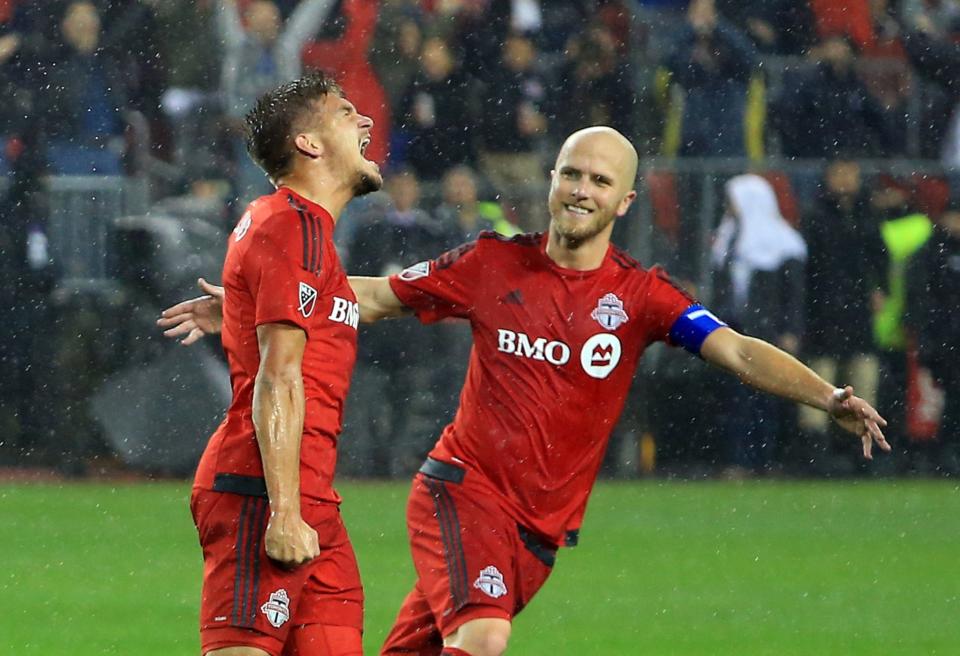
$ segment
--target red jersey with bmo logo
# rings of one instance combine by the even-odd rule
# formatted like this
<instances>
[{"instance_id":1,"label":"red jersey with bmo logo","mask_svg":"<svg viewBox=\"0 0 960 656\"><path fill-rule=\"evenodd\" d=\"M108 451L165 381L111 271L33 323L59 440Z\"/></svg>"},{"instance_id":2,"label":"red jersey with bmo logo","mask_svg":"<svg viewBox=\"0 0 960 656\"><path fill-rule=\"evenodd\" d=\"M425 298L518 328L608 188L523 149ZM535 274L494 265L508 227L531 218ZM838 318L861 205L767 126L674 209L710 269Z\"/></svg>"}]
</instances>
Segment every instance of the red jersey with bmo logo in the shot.
<instances>
[{"instance_id":1,"label":"red jersey with bmo logo","mask_svg":"<svg viewBox=\"0 0 960 656\"><path fill-rule=\"evenodd\" d=\"M341 427L344 404L355 359L359 309L333 244L334 221L326 210L283 186L273 194L259 198L250 205L230 237L223 273L224 296L222 342L229 362L233 397L227 416L211 438L198 467L194 487L213 490L217 474L263 477L263 469L252 420L253 385L260 365L256 326L271 323L288 323L302 328L307 337L302 363L305 403L300 472L301 496L308 500L339 503L340 498L332 486L336 459L336 444Z\"/></svg>"},{"instance_id":2,"label":"red jersey with bmo logo","mask_svg":"<svg viewBox=\"0 0 960 656\"><path fill-rule=\"evenodd\" d=\"M482 233L477 241L453 250L433 261L418 264L389 279L394 293L426 323L453 316L470 320L474 342L458 412L430 454L433 458L466 468L468 480L481 481L518 523L556 544L573 544L610 435L622 409L640 356L651 342L667 340L672 325L694 302L656 269L647 271L626 254L611 245L599 269L578 272L557 266L545 253L546 235L523 235L506 240L492 233Z\"/></svg>"}]
</instances>

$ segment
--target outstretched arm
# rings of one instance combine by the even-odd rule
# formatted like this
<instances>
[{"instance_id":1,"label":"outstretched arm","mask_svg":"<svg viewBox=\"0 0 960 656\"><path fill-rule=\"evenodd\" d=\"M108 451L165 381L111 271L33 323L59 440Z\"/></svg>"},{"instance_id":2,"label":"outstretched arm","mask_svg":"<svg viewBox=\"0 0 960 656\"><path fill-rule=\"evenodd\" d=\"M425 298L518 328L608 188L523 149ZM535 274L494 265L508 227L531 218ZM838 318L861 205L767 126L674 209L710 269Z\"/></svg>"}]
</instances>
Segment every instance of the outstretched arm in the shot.
<instances>
[{"instance_id":1,"label":"outstretched arm","mask_svg":"<svg viewBox=\"0 0 960 656\"><path fill-rule=\"evenodd\" d=\"M373 277L349 276L348 281L357 297L360 308L360 322L365 323L372 323L385 318L390 318L403 316L412 312L400 300L392 290L387 277Z\"/></svg>"},{"instance_id":2,"label":"outstretched arm","mask_svg":"<svg viewBox=\"0 0 960 656\"><path fill-rule=\"evenodd\" d=\"M163 311L156 324L163 329L165 337L176 338L186 335L180 342L183 346L189 346L207 334L220 333L222 321L222 306L225 288L208 283L204 278L198 278L198 285L206 295L178 303Z\"/></svg>"},{"instance_id":3,"label":"outstretched arm","mask_svg":"<svg viewBox=\"0 0 960 656\"><path fill-rule=\"evenodd\" d=\"M792 356L762 340L741 335L729 328L719 328L709 335L701 347L701 354L704 359L735 374L743 382L759 390L827 411L841 427L861 438L864 456L872 460L872 447L875 442L882 450L891 451L881 429L888 424L870 404L854 395L851 387L837 388L825 381L805 365Z\"/></svg>"}]
</instances>

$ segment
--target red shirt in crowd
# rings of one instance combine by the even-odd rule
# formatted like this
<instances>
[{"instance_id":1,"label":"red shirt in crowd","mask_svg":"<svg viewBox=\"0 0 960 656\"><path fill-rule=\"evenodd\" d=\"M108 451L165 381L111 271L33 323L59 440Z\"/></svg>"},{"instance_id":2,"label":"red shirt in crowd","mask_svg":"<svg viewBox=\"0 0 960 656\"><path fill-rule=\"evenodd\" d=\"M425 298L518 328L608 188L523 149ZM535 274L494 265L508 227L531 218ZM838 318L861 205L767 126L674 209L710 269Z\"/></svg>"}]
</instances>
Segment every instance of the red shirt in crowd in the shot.
<instances>
[{"instance_id":1,"label":"red shirt in crowd","mask_svg":"<svg viewBox=\"0 0 960 656\"><path fill-rule=\"evenodd\" d=\"M452 316L470 320L473 334L473 347L458 412L430 454L433 458L462 466L473 480L482 482L516 521L556 544L574 541L612 429L622 410L640 356L650 343L666 340L675 321L694 302L656 269L647 271L629 256L611 245L600 268L588 272L560 268L545 254L546 235L523 235L507 240L492 233L482 233L479 239L433 260L416 265L389 279L394 292L425 324Z\"/></svg>"},{"instance_id":2,"label":"red shirt in crowd","mask_svg":"<svg viewBox=\"0 0 960 656\"><path fill-rule=\"evenodd\" d=\"M262 464L252 421L253 385L260 363L256 326L269 323L288 323L302 328L308 337L301 365L306 403L301 449L300 486L304 500L339 503L340 498L333 487L337 440L340 433L345 400L356 355L358 307L333 244L334 221L326 210L283 186L273 194L259 198L249 206L230 237L223 272L225 299L223 309L222 342L229 362L233 398L225 419L211 438L198 467L194 487L211 490L217 473L263 477Z\"/></svg>"}]
</instances>

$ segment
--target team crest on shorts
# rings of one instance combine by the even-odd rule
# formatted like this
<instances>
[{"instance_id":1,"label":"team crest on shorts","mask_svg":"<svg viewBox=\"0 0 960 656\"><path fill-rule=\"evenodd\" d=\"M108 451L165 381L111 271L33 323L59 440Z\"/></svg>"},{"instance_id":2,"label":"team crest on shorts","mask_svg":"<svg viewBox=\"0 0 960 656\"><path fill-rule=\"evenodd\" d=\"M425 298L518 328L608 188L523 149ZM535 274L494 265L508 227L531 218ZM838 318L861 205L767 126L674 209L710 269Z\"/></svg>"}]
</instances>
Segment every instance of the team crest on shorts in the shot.
<instances>
[{"instance_id":1,"label":"team crest on shorts","mask_svg":"<svg viewBox=\"0 0 960 656\"><path fill-rule=\"evenodd\" d=\"M278 628L288 621L290 617L289 602L290 601L287 593L284 589L280 589L270 594L269 600L261 606L261 610L266 617L268 621L273 627Z\"/></svg>"},{"instance_id":2,"label":"team crest on shorts","mask_svg":"<svg viewBox=\"0 0 960 656\"><path fill-rule=\"evenodd\" d=\"M624 304L614 293L607 293L599 300L596 308L592 311L591 316L594 319L603 327L609 330L615 330L628 321L628 316L624 309Z\"/></svg>"},{"instance_id":3,"label":"team crest on shorts","mask_svg":"<svg viewBox=\"0 0 960 656\"><path fill-rule=\"evenodd\" d=\"M491 565L484 568L480 573L479 577L474 581L473 586L493 598L496 599L507 594L507 588L503 580L503 576L496 567Z\"/></svg>"},{"instance_id":4,"label":"team crest on shorts","mask_svg":"<svg viewBox=\"0 0 960 656\"><path fill-rule=\"evenodd\" d=\"M430 261L423 261L403 269L399 275L399 278L404 281L409 282L428 276L430 272Z\"/></svg>"},{"instance_id":5,"label":"team crest on shorts","mask_svg":"<svg viewBox=\"0 0 960 656\"><path fill-rule=\"evenodd\" d=\"M299 305L298 309L305 318L309 318L313 313L318 295L317 290L303 282L299 282Z\"/></svg>"}]
</instances>

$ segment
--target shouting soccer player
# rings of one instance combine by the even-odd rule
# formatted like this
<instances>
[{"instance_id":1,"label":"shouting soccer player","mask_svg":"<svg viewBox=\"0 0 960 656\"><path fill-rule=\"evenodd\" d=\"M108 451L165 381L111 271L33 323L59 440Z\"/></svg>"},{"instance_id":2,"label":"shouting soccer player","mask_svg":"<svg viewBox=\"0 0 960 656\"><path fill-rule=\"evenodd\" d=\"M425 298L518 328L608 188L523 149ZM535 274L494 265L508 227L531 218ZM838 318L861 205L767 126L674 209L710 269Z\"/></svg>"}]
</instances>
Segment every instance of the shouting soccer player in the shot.
<instances>
[{"instance_id":1,"label":"shouting soccer player","mask_svg":"<svg viewBox=\"0 0 960 656\"><path fill-rule=\"evenodd\" d=\"M403 605L381 654L442 654L452 656L497 656L506 650L513 618L531 599L550 575L559 546L574 544L610 433L620 414L641 354L650 343L661 341L680 346L725 369L756 388L827 411L844 428L861 437L864 455L870 458L873 443L889 450L880 428L887 423L849 387L838 390L788 354L760 340L738 334L679 289L658 269L649 270L609 243L614 221L625 214L637 194L632 189L638 166L637 153L627 139L611 128L593 127L572 134L557 157L549 194L550 225L547 233L504 239L491 232L430 262L421 262L390 278L349 278L359 301L362 322L414 312L423 323L457 316L471 322L474 343L460 405L453 423L447 426L412 484L407 517L411 548L418 579ZM207 317L216 313L215 298L178 305L181 315Z\"/></svg>"},{"instance_id":2,"label":"shouting soccer player","mask_svg":"<svg viewBox=\"0 0 960 656\"><path fill-rule=\"evenodd\" d=\"M363 596L357 563L339 513L340 498L333 486L337 440L356 350L358 306L334 248L332 235L338 215L353 197L378 189L383 182L377 165L363 157L374 122L359 114L331 80L318 73L281 86L262 97L247 117L249 153L278 189L250 204L230 237L223 272L222 340L231 372L233 398L225 419L208 442L196 474L190 503L205 558L201 611L202 653L238 656L294 654L361 655ZM199 331L211 328L200 319Z\"/></svg>"}]
</instances>

